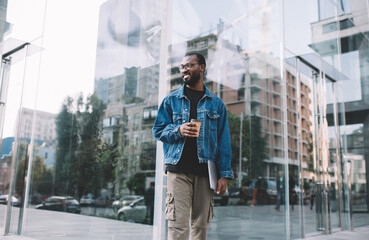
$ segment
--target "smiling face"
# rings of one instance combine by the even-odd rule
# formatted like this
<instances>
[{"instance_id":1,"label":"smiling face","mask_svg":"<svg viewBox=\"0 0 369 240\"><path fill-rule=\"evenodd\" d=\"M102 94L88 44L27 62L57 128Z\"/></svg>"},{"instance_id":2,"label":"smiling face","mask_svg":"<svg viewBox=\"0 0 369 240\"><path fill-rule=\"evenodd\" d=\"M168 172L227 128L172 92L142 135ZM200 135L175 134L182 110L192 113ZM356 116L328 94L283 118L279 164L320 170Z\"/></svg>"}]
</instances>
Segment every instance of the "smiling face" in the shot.
<instances>
[{"instance_id":1,"label":"smiling face","mask_svg":"<svg viewBox=\"0 0 369 240\"><path fill-rule=\"evenodd\" d=\"M203 78L203 74L205 69L205 65L204 64L200 64L199 65L198 60L196 55L192 55L188 56L185 56L182 61L180 65L184 68L181 70L181 74L185 84L191 87L193 87L200 83L202 84Z\"/></svg>"}]
</instances>

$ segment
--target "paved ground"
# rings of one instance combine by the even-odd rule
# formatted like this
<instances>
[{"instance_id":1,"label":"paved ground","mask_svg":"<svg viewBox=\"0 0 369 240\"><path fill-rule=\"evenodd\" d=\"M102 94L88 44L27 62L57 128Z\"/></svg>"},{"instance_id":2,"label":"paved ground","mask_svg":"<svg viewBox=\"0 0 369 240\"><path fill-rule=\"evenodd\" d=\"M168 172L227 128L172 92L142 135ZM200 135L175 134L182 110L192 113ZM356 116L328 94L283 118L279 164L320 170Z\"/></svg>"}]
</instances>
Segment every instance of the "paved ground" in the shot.
<instances>
[{"instance_id":1,"label":"paved ground","mask_svg":"<svg viewBox=\"0 0 369 240\"><path fill-rule=\"evenodd\" d=\"M355 231L347 231L334 233L331 235L323 236L319 236L304 238L304 240L364 240L369 238L369 226L365 227L363 227L355 229ZM38 239L20 236L2 236L4 237L0 237L0 239L5 240L36 240ZM55 238L51 238L49 239L53 239Z\"/></svg>"},{"instance_id":2,"label":"paved ground","mask_svg":"<svg viewBox=\"0 0 369 240\"><path fill-rule=\"evenodd\" d=\"M365 227L357 228L353 231L347 231L334 233L330 235L320 236L311 237L307 238L304 238L304 240L364 240L369 239L369 226L367 226Z\"/></svg>"},{"instance_id":3,"label":"paved ground","mask_svg":"<svg viewBox=\"0 0 369 240\"><path fill-rule=\"evenodd\" d=\"M87 216L80 214L72 214L32 209L27 210L27 220L24 224L25 234L28 237L12 236L0 236L1 240L79 240L83 239L96 240L121 240L126 239L149 240L153 238L153 227L148 225L117 221L117 220L91 216ZM215 216L210 226L208 240L238 240L247 239L282 240L286 239L284 231L284 213L282 210L278 212L274 210L274 206L256 206L252 208L248 206L219 206L215 207ZM346 239L355 240L369 239L369 224L365 224L367 227L357 228L354 231L340 232L327 236L319 236L304 238L309 240L332 239L342 240ZM299 218L299 212L296 208L291 213L290 217L291 221L291 239L298 239L300 231ZM306 215L305 228L309 234L314 234L312 230L315 223L314 212L309 209L305 210ZM4 209L0 205L0 233L3 232L2 226L4 226L2 213ZM17 218L12 219L11 232L16 232ZM369 219L369 215L366 214L361 216L363 221ZM13 212L13 216L17 216L17 212ZM13 211L20 210L14 207Z\"/></svg>"}]
</instances>

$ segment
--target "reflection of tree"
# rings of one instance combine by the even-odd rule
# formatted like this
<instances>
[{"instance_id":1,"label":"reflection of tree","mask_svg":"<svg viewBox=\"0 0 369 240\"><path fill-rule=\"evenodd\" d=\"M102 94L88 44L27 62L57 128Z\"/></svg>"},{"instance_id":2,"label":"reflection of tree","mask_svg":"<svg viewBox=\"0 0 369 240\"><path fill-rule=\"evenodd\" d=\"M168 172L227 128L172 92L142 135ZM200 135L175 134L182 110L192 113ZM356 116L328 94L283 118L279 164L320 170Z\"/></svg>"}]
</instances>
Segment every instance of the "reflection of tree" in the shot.
<instances>
[{"instance_id":1,"label":"reflection of tree","mask_svg":"<svg viewBox=\"0 0 369 240\"><path fill-rule=\"evenodd\" d=\"M74 184L77 188L79 197L83 194L90 192L97 194L104 184L104 169L102 168L103 164L101 160L101 156L103 153L103 142L101 134L102 132L101 120L106 106L94 95L93 95L87 99L87 103L84 104L84 112L79 112L78 110L80 131L79 136L80 141L78 146L77 159L75 163L75 168L72 168Z\"/></svg>"},{"instance_id":2,"label":"reflection of tree","mask_svg":"<svg viewBox=\"0 0 369 240\"><path fill-rule=\"evenodd\" d=\"M101 120L104 114L105 106L95 95L88 97L86 102L83 101L82 94L77 100L68 97L62 107L62 110L57 117L56 126L57 124L57 138L58 142L56 150L55 179L54 189L56 195L72 195L79 197L84 194L91 192L98 195L100 189L104 187L108 181L112 180L111 173L108 177L106 172L112 170L114 150L104 145L102 138L102 131Z\"/></svg>"},{"instance_id":3,"label":"reflection of tree","mask_svg":"<svg viewBox=\"0 0 369 240\"><path fill-rule=\"evenodd\" d=\"M309 137L307 140L308 144L307 142L307 155L308 153L307 164L308 168L307 170L311 172L314 172L314 162L313 149L313 145L312 132L311 134L310 132Z\"/></svg>"},{"instance_id":4,"label":"reflection of tree","mask_svg":"<svg viewBox=\"0 0 369 240\"><path fill-rule=\"evenodd\" d=\"M28 158L27 153L28 143L26 142L20 142L19 146L17 150L17 164L15 190L15 194L18 195L23 195L25 184L24 180L26 175L26 166Z\"/></svg>"},{"instance_id":5,"label":"reflection of tree","mask_svg":"<svg viewBox=\"0 0 369 240\"><path fill-rule=\"evenodd\" d=\"M53 194L62 195L66 195L70 193L70 185L69 180L70 176L70 172L72 165L76 160L76 152L78 145L78 134L77 127L78 129L76 114L74 113L73 106L74 99L67 97L62 107L61 111L58 115L56 119L57 146L55 156L55 166L54 187Z\"/></svg>"},{"instance_id":6,"label":"reflection of tree","mask_svg":"<svg viewBox=\"0 0 369 240\"><path fill-rule=\"evenodd\" d=\"M247 117L243 118L242 137L242 157L247 159L246 164L241 164L247 166L247 172L249 177L254 178L262 175L265 168L264 160L268 158L267 149L267 141L262 132L261 119L256 116ZM231 138L232 156L232 169L238 169L240 158L239 160L240 142L240 117L232 114L228 112L228 118Z\"/></svg>"},{"instance_id":7,"label":"reflection of tree","mask_svg":"<svg viewBox=\"0 0 369 240\"><path fill-rule=\"evenodd\" d=\"M156 152L156 146L155 142L144 142L142 145L141 154L140 152L141 169L144 170L155 170Z\"/></svg>"},{"instance_id":8,"label":"reflection of tree","mask_svg":"<svg viewBox=\"0 0 369 240\"><path fill-rule=\"evenodd\" d=\"M138 195L143 195L145 191L145 183L146 177L144 173L136 173L134 176L129 179L128 180L126 184L131 193L133 192Z\"/></svg>"},{"instance_id":9,"label":"reflection of tree","mask_svg":"<svg viewBox=\"0 0 369 240\"><path fill-rule=\"evenodd\" d=\"M44 158L40 154L36 154L33 159L31 179L31 196L36 193L45 194L50 193L52 188L52 174L51 170L46 167ZM17 153L18 163L17 167L16 184L16 191L15 191L17 195L23 195L25 188L25 181L27 173L26 169L28 168L28 148L29 144L25 140L19 144L19 147ZM34 147L34 152L37 153L37 146Z\"/></svg>"}]
</instances>

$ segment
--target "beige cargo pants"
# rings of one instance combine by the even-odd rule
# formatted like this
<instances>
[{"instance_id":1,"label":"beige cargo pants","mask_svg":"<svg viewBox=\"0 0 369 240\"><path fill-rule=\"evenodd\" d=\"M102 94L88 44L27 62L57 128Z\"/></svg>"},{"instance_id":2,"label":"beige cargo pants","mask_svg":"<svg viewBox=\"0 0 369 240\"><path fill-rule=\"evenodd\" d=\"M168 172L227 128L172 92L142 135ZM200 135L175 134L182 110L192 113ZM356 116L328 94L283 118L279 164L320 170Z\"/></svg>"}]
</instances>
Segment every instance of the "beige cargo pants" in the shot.
<instances>
[{"instance_id":1,"label":"beige cargo pants","mask_svg":"<svg viewBox=\"0 0 369 240\"><path fill-rule=\"evenodd\" d=\"M166 213L166 218L168 221L168 240L188 240L190 234L191 236L190 240L206 240L207 232L210 222L213 216L213 205L214 207L213 192L209 186L209 181L208 177L200 177L192 174L174 173L168 172L167 177ZM189 223L191 223L191 232L189 229Z\"/></svg>"}]
</instances>

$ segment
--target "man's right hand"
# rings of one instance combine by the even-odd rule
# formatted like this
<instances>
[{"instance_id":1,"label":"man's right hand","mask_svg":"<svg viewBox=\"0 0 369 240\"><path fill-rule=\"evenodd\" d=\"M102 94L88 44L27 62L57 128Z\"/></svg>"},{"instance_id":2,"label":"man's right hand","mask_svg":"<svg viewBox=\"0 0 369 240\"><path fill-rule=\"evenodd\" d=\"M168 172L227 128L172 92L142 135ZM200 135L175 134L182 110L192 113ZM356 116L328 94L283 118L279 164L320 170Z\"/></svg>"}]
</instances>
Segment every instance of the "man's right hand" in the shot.
<instances>
[{"instance_id":1,"label":"man's right hand","mask_svg":"<svg viewBox=\"0 0 369 240\"><path fill-rule=\"evenodd\" d=\"M184 137L197 137L198 135L198 131L196 127L196 124L194 123L188 122L190 123L185 123L180 126L179 131L180 135Z\"/></svg>"}]
</instances>

